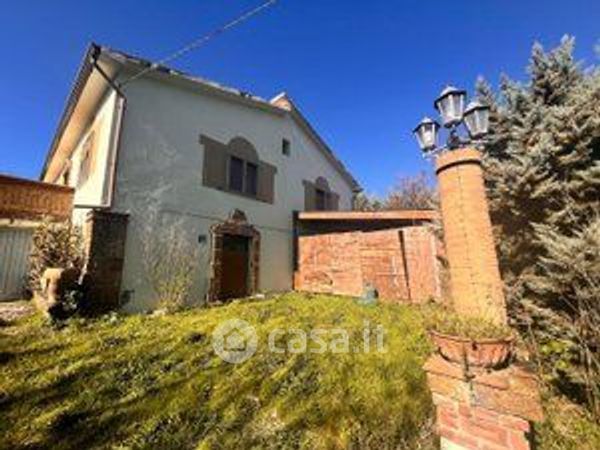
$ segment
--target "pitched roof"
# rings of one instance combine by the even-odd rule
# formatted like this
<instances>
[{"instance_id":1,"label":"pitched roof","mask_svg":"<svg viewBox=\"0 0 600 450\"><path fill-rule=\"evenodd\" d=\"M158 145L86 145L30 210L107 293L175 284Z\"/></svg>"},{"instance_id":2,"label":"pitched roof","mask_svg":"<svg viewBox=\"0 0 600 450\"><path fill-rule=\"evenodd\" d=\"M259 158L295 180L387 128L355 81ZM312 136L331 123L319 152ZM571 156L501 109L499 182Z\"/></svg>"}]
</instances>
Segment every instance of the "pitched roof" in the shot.
<instances>
[{"instance_id":1,"label":"pitched roof","mask_svg":"<svg viewBox=\"0 0 600 450\"><path fill-rule=\"evenodd\" d=\"M115 62L122 66L133 67L141 70L152 68L145 76L158 78L166 80L182 82L211 94L217 95L249 106L280 115L289 115L308 135L315 143L317 147L326 158L352 187L354 191L362 191L360 185L321 137L317 133L290 98L284 93L279 94L270 101L244 91L230 87L146 60L146 59L92 43L86 53L67 103L56 134L53 140L41 174L42 179L59 144L61 138L85 85L86 80L94 70L97 61L110 62Z\"/></svg>"}]
</instances>

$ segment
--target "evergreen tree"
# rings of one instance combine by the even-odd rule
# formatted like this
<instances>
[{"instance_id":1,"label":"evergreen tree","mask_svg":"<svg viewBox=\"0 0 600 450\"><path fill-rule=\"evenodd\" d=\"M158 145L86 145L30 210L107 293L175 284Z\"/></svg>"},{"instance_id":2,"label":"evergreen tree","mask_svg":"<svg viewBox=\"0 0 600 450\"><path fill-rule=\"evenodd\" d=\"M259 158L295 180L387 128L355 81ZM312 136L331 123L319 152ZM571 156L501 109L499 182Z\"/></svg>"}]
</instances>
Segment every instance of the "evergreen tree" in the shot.
<instances>
[{"instance_id":1,"label":"evergreen tree","mask_svg":"<svg viewBox=\"0 0 600 450\"><path fill-rule=\"evenodd\" d=\"M584 70L573 58L574 39L566 36L557 48L547 52L538 44L534 45L528 70L529 81L523 85L502 76L498 97L494 95L488 84L481 79L476 86L480 100L491 106L491 135L485 151L486 181L489 190L492 218L498 238L501 269L509 290L509 304L512 320L523 329L531 330L543 349L551 358L547 360L557 381L572 388L581 385L582 341L575 331L582 332L578 308L581 292L570 288L556 277L554 268L572 272L579 270L564 260L595 227L594 222L600 214L600 72L595 69ZM600 300L587 303L588 308L599 308ZM560 252L556 246L564 245ZM586 340L589 345L598 345Z\"/></svg>"}]
</instances>

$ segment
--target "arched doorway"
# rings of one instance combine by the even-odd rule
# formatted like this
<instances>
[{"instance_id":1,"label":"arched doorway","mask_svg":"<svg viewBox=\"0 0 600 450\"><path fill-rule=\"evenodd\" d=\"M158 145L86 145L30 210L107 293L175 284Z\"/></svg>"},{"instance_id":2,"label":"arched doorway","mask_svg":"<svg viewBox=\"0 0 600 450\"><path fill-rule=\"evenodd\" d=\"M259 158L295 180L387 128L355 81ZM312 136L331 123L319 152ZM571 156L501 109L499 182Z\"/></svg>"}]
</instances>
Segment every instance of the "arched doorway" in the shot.
<instances>
[{"instance_id":1,"label":"arched doorway","mask_svg":"<svg viewBox=\"0 0 600 450\"><path fill-rule=\"evenodd\" d=\"M252 225L248 224L245 212L236 209L232 211L227 221L211 226L212 247L211 258L211 275L208 293L208 301L212 302L244 297L256 293L258 289L260 250L260 234Z\"/></svg>"}]
</instances>

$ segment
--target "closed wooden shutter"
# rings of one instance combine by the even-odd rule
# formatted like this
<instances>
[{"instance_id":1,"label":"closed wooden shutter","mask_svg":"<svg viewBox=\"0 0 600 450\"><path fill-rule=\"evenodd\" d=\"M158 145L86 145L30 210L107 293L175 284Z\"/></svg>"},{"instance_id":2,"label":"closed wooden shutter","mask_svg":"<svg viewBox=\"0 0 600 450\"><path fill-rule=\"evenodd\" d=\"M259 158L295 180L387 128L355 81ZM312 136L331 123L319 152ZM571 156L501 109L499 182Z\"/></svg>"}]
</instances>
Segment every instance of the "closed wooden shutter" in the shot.
<instances>
[{"instance_id":1,"label":"closed wooden shutter","mask_svg":"<svg viewBox=\"0 0 600 450\"><path fill-rule=\"evenodd\" d=\"M219 189L226 190L227 188L227 161L228 157L227 146L202 134L200 137L200 142L204 147L203 170L203 185Z\"/></svg>"},{"instance_id":2,"label":"closed wooden shutter","mask_svg":"<svg viewBox=\"0 0 600 450\"><path fill-rule=\"evenodd\" d=\"M338 194L334 192L330 192L328 196L328 209L333 211L337 211L339 208L339 196Z\"/></svg>"},{"instance_id":3,"label":"closed wooden shutter","mask_svg":"<svg viewBox=\"0 0 600 450\"><path fill-rule=\"evenodd\" d=\"M258 185L257 198L262 201L269 203L274 203L274 187L275 175L277 171L276 167L269 164L265 162L261 161L258 167Z\"/></svg>"},{"instance_id":4,"label":"closed wooden shutter","mask_svg":"<svg viewBox=\"0 0 600 450\"><path fill-rule=\"evenodd\" d=\"M314 184L310 181L304 180L303 183L304 187L305 207L305 211L311 211L316 210L316 189Z\"/></svg>"}]
</instances>

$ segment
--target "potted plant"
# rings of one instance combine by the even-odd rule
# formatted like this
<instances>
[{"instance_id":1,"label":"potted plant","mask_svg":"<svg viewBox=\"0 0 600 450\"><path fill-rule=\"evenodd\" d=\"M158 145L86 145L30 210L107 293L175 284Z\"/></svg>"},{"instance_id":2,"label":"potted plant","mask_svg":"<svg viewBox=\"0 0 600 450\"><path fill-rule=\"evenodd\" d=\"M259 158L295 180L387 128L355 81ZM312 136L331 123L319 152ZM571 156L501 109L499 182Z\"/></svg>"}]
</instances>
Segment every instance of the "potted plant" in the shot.
<instances>
[{"instance_id":1,"label":"potted plant","mask_svg":"<svg viewBox=\"0 0 600 450\"><path fill-rule=\"evenodd\" d=\"M430 335L437 350L443 358L455 363L464 364L470 367L495 368L505 365L509 360L514 350L515 336L512 329L505 325L498 325L481 318L468 318L460 317L445 310L444 313L436 316L430 328Z\"/></svg>"}]
</instances>

